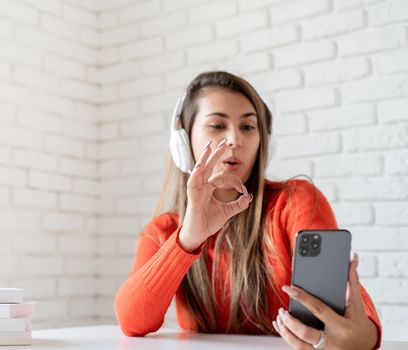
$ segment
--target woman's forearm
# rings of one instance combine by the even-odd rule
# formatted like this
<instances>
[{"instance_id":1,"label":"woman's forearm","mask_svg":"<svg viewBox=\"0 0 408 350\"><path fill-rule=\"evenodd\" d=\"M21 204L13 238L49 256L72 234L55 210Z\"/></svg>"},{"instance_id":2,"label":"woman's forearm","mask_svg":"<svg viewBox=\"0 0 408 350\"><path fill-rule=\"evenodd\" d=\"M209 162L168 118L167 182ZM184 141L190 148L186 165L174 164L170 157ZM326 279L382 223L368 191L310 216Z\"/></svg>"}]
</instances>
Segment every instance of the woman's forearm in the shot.
<instances>
[{"instance_id":1,"label":"woman's forearm","mask_svg":"<svg viewBox=\"0 0 408 350\"><path fill-rule=\"evenodd\" d=\"M196 254L188 254L177 242L179 230L176 230L155 254L138 270L131 274L119 290L116 296L115 303L115 308L116 316L124 334L131 336L143 336L158 329L163 322L164 316L183 278L191 265L198 257L201 251Z\"/></svg>"}]
</instances>

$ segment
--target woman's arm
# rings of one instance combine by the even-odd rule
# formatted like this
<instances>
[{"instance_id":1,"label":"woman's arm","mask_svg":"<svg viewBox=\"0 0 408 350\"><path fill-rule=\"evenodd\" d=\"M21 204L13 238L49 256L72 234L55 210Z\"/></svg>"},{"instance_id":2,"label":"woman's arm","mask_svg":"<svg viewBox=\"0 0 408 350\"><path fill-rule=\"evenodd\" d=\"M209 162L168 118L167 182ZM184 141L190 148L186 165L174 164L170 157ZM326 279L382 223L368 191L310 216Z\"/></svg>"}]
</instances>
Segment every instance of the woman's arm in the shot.
<instances>
[{"instance_id":1,"label":"woman's arm","mask_svg":"<svg viewBox=\"0 0 408 350\"><path fill-rule=\"evenodd\" d=\"M213 174L215 165L225 151L227 139L223 139L213 152L210 147L211 141L205 147L187 183L187 191L188 203L182 226L159 248L153 241L145 236L155 236L154 223L152 223L151 228L141 236L134 266L128 278L118 292L116 298L115 309L117 318L124 333L130 336L142 336L150 332L155 331L162 325L165 313L168 308L172 298L193 261L199 257L202 251L203 243L212 235L219 231L231 217L247 209L252 199L252 195L247 193L247 190L239 178L225 171ZM238 191L243 193L237 200L227 203L220 202L213 197L214 190L227 184L231 185Z\"/></svg>"},{"instance_id":2,"label":"woman's arm","mask_svg":"<svg viewBox=\"0 0 408 350\"><path fill-rule=\"evenodd\" d=\"M192 263L199 257L202 251L202 246L193 253L189 253L182 249L177 240L181 227L176 230L165 242L161 247L152 239L148 237L154 232L149 232L149 225L140 237L134 263L128 278L117 292L115 303L115 309L116 317L124 334L128 336L143 336L160 328L163 322L165 314L177 289Z\"/></svg>"}]
</instances>

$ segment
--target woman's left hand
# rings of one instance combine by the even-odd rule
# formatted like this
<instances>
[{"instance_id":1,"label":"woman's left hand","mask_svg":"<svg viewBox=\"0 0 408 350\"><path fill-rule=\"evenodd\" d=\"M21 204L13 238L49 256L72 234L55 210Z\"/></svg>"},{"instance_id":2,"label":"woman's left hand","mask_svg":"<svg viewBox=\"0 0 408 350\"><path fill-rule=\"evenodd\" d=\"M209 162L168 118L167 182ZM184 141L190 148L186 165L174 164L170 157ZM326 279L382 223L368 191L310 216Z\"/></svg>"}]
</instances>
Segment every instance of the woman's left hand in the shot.
<instances>
[{"instance_id":1,"label":"woman's left hand","mask_svg":"<svg viewBox=\"0 0 408 350\"><path fill-rule=\"evenodd\" d=\"M356 253L351 260L349 270L349 277L346 300L346 307L344 317L338 314L328 306L319 300L298 287L294 287L284 286L282 289L292 298L307 308L319 319L325 324L325 328L324 332L326 339L326 344L323 348L327 350L336 349L373 349L377 341L377 329L374 323L370 320L366 314L360 290L360 285L357 271L358 259ZM321 335L320 331L314 328L307 326L289 314L289 312L281 308L276 320L273 324L276 330L293 349L316 349L312 346L319 342Z\"/></svg>"}]
</instances>

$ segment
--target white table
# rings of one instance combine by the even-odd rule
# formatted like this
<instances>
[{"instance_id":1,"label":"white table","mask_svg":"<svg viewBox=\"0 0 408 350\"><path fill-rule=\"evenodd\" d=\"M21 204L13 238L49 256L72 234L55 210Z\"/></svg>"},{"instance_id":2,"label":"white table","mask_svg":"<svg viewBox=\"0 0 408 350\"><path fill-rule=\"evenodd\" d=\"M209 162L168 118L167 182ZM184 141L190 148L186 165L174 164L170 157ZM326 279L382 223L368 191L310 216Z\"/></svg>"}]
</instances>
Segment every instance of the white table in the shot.
<instances>
[{"instance_id":1,"label":"white table","mask_svg":"<svg viewBox=\"0 0 408 350\"><path fill-rule=\"evenodd\" d=\"M66 328L33 331L33 340L31 346L1 346L0 350L40 349L77 350L103 350L107 349L124 350L133 350L137 349L150 350L178 350L191 349L198 350L231 349L268 349L285 350L290 349L281 338L268 336L231 335L221 334L200 334L181 331L177 329L162 328L157 332L142 338L124 336L117 325L101 325L93 326ZM408 349L408 327L391 326L393 327L384 327L384 339L382 349L389 350L397 350Z\"/></svg>"}]
</instances>

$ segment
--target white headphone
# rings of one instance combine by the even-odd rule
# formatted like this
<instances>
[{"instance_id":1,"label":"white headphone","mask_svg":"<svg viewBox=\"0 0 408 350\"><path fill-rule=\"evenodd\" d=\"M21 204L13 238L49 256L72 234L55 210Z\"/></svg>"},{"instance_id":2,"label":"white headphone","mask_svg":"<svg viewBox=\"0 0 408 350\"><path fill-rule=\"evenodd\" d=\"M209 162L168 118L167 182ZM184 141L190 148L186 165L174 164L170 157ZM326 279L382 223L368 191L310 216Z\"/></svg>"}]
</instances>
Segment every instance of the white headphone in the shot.
<instances>
[{"instance_id":1,"label":"white headphone","mask_svg":"<svg viewBox=\"0 0 408 350\"><path fill-rule=\"evenodd\" d=\"M173 111L171 124L170 129L170 150L172 158L175 164L182 172L191 174L195 164L190 143L189 137L185 129L177 126L180 121L182 110L183 104L186 96L186 92L182 97L178 99ZM272 158L273 151L273 147L271 138L271 134L269 134L268 141L268 155L266 164L266 168L268 167Z\"/></svg>"}]
</instances>

